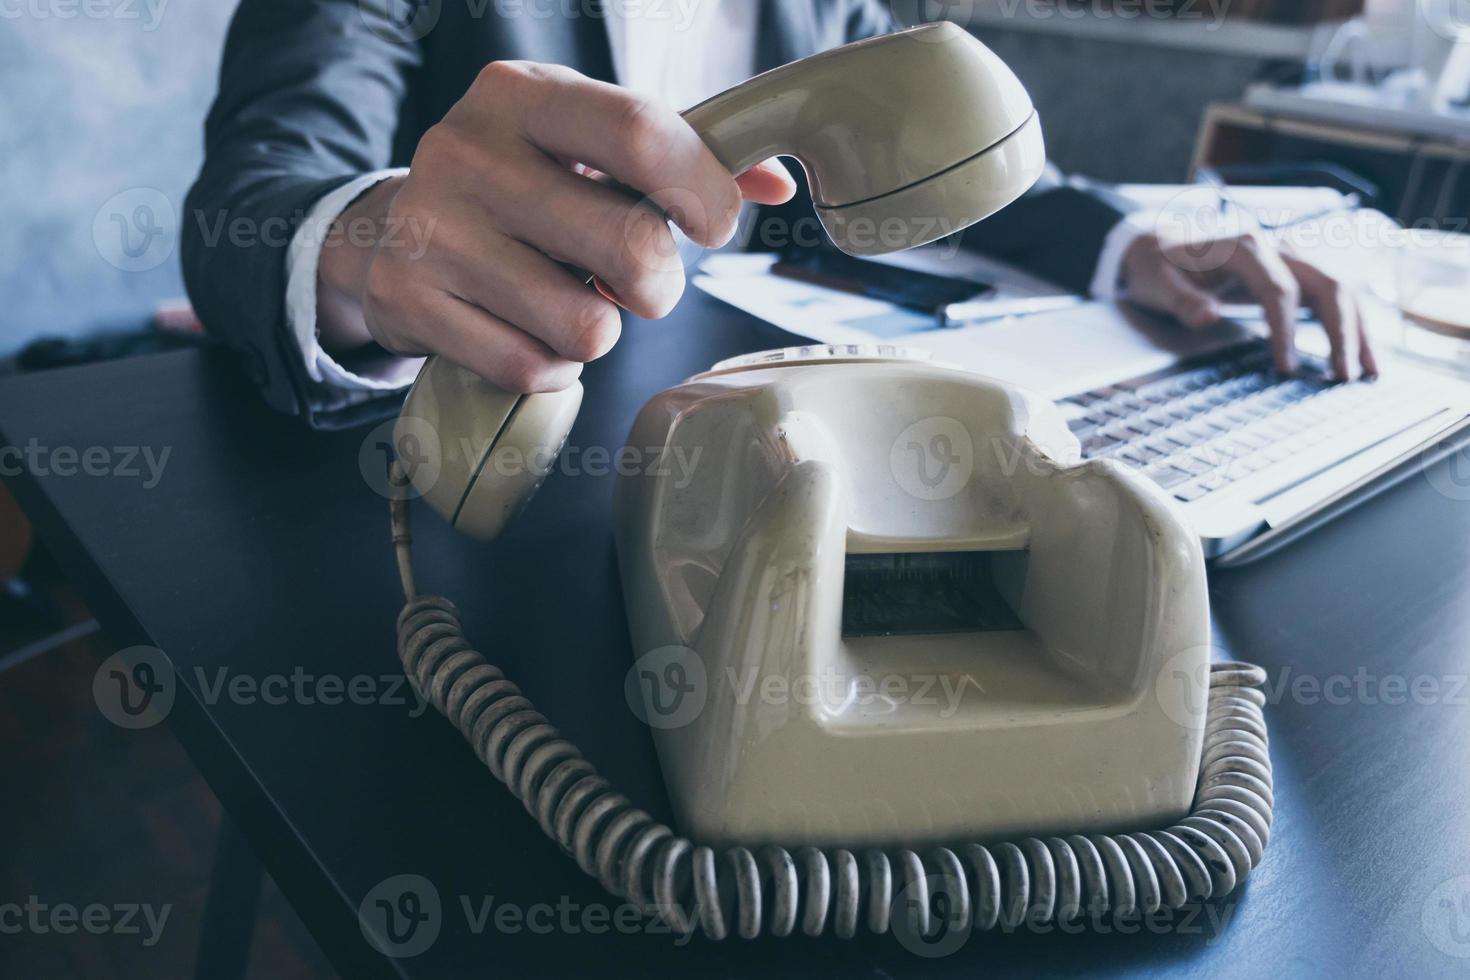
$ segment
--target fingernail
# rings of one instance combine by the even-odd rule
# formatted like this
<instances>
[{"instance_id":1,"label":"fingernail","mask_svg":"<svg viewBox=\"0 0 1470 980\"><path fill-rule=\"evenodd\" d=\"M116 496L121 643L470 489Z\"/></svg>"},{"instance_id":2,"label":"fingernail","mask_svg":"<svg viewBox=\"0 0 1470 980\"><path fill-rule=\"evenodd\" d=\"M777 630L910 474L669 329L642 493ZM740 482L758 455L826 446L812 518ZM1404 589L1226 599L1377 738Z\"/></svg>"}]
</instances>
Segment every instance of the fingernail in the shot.
<instances>
[{"instance_id":1,"label":"fingernail","mask_svg":"<svg viewBox=\"0 0 1470 980\"><path fill-rule=\"evenodd\" d=\"M615 290L598 277L593 277L593 284L597 291L606 298L620 307L626 309L627 305L620 297Z\"/></svg>"}]
</instances>

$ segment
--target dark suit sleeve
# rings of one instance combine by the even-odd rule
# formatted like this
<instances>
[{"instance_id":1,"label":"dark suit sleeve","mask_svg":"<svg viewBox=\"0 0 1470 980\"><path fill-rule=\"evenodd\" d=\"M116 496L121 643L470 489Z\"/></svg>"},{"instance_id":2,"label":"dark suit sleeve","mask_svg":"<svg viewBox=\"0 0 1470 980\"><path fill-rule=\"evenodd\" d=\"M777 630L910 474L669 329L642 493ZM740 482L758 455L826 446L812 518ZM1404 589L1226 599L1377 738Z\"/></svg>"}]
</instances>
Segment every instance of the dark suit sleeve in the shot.
<instances>
[{"instance_id":1,"label":"dark suit sleeve","mask_svg":"<svg viewBox=\"0 0 1470 980\"><path fill-rule=\"evenodd\" d=\"M205 164L186 201L181 251L187 291L207 331L241 353L249 373L275 409L306 416L315 424L350 422L354 414L382 414L358 403L359 393L343 393L311 382L287 325L285 309L287 249L296 226L319 198L357 175L389 165L408 73L421 57L415 39L372 0L242 0L227 34L217 96L205 124Z\"/></svg>"},{"instance_id":2,"label":"dark suit sleeve","mask_svg":"<svg viewBox=\"0 0 1470 980\"><path fill-rule=\"evenodd\" d=\"M1012 204L961 233L962 246L997 258L1076 293L1087 295L1106 236L1130 209L1129 204L1100 188L1080 187L1046 174L1030 191Z\"/></svg>"}]
</instances>

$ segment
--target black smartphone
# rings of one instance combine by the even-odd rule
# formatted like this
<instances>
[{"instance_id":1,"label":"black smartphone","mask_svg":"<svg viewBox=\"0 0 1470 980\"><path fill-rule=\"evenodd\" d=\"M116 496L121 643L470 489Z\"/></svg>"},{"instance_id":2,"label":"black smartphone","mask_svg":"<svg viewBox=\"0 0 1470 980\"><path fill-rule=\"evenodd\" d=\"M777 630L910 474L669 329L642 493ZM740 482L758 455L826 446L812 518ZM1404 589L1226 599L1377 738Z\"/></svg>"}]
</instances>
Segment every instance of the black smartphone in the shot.
<instances>
[{"instance_id":1,"label":"black smartphone","mask_svg":"<svg viewBox=\"0 0 1470 980\"><path fill-rule=\"evenodd\" d=\"M937 316L949 304L975 299L993 290L993 286L973 280L905 269L854 257L832 249L804 249L785 252L771 269L774 274L876 299Z\"/></svg>"}]
</instances>

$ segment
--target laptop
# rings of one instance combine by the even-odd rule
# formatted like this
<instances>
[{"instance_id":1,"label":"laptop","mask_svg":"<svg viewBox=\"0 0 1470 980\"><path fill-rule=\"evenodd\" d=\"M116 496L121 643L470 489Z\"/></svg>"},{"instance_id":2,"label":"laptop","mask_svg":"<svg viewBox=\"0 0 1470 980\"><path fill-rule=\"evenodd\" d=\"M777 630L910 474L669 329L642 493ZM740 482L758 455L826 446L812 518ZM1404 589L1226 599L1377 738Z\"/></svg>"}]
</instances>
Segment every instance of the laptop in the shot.
<instances>
[{"instance_id":1,"label":"laptop","mask_svg":"<svg viewBox=\"0 0 1470 980\"><path fill-rule=\"evenodd\" d=\"M1325 364L1326 340L1318 324L1302 323L1297 331L1303 370L1289 378L1274 373L1261 321L1228 321L1198 332L1126 306L1087 302L1072 309L912 337L936 357L1040 391L1056 400L1087 458L1109 458L1139 470L1172 496L1199 535L1207 558L1228 566L1260 557L1449 452L1470 425L1470 384L1377 348L1382 376L1375 381L1331 382Z\"/></svg>"}]
</instances>

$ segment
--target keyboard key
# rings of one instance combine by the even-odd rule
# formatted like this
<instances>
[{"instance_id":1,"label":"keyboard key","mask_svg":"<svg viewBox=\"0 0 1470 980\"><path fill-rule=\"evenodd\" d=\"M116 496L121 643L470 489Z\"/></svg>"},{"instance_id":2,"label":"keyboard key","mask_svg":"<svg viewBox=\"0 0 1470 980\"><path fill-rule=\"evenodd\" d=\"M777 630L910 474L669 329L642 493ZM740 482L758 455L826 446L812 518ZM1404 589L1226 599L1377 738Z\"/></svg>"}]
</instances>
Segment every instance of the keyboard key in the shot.
<instances>
[{"instance_id":1,"label":"keyboard key","mask_svg":"<svg viewBox=\"0 0 1470 980\"><path fill-rule=\"evenodd\" d=\"M1057 407L1063 418L1070 425L1085 420L1089 410L1083 405L1077 402L1069 400L1063 400L1056 403Z\"/></svg>"},{"instance_id":2,"label":"keyboard key","mask_svg":"<svg viewBox=\"0 0 1470 980\"><path fill-rule=\"evenodd\" d=\"M1181 454L1170 458L1169 465L1185 471L1191 475L1197 476L1208 472L1213 468L1213 464L1204 461L1190 454Z\"/></svg>"},{"instance_id":3,"label":"keyboard key","mask_svg":"<svg viewBox=\"0 0 1470 980\"><path fill-rule=\"evenodd\" d=\"M1281 377L1272 370L1269 351L1258 347L1230 362L1187 370L1142 382L1128 382L1065 399L1060 408L1088 458L1105 456L1139 469L1183 500L1192 500L1261 471L1287 472L1296 457L1337 440L1352 441L1360 431L1382 428L1389 417L1422 394L1383 383L1331 384L1322 376Z\"/></svg>"},{"instance_id":4,"label":"keyboard key","mask_svg":"<svg viewBox=\"0 0 1470 980\"><path fill-rule=\"evenodd\" d=\"M1249 411L1237 402L1217 413L1218 417L1231 424L1232 429L1238 429L1250 424L1259 419L1260 415Z\"/></svg>"},{"instance_id":5,"label":"keyboard key","mask_svg":"<svg viewBox=\"0 0 1470 980\"><path fill-rule=\"evenodd\" d=\"M1147 476L1164 489L1170 489L1189 480L1190 474L1169 465L1157 465L1144 472Z\"/></svg>"},{"instance_id":6,"label":"keyboard key","mask_svg":"<svg viewBox=\"0 0 1470 980\"><path fill-rule=\"evenodd\" d=\"M1128 419L1124 424L1127 429L1141 436L1146 436L1158 431L1162 426L1158 423L1150 420L1146 417L1136 417Z\"/></svg>"},{"instance_id":7,"label":"keyboard key","mask_svg":"<svg viewBox=\"0 0 1470 980\"><path fill-rule=\"evenodd\" d=\"M1281 444L1283 448L1287 450L1288 454L1295 454L1301 452L1310 447L1311 443L1310 434L1315 430L1308 428L1299 432Z\"/></svg>"},{"instance_id":8,"label":"keyboard key","mask_svg":"<svg viewBox=\"0 0 1470 980\"><path fill-rule=\"evenodd\" d=\"M1266 417L1272 409L1257 398L1249 398L1236 403L1232 408L1233 412L1239 417L1245 420L1245 424Z\"/></svg>"},{"instance_id":9,"label":"keyboard key","mask_svg":"<svg viewBox=\"0 0 1470 980\"><path fill-rule=\"evenodd\" d=\"M1248 444L1237 435L1233 435L1217 441L1221 452L1233 458L1238 458L1249 454L1257 448Z\"/></svg>"},{"instance_id":10,"label":"keyboard key","mask_svg":"<svg viewBox=\"0 0 1470 980\"><path fill-rule=\"evenodd\" d=\"M1232 393L1224 389L1224 386L1216 386L1201 393L1208 404L1217 407L1227 405L1233 400Z\"/></svg>"},{"instance_id":11,"label":"keyboard key","mask_svg":"<svg viewBox=\"0 0 1470 980\"><path fill-rule=\"evenodd\" d=\"M1135 447L1130 446L1126 446L1112 454L1112 458L1136 468L1143 468L1147 465L1144 457L1138 453Z\"/></svg>"},{"instance_id":12,"label":"keyboard key","mask_svg":"<svg viewBox=\"0 0 1470 980\"><path fill-rule=\"evenodd\" d=\"M1202 446L1196 447L1188 451L1185 455L1198 461L1211 468L1224 464L1231 457L1217 449L1217 443L1213 442Z\"/></svg>"}]
</instances>

